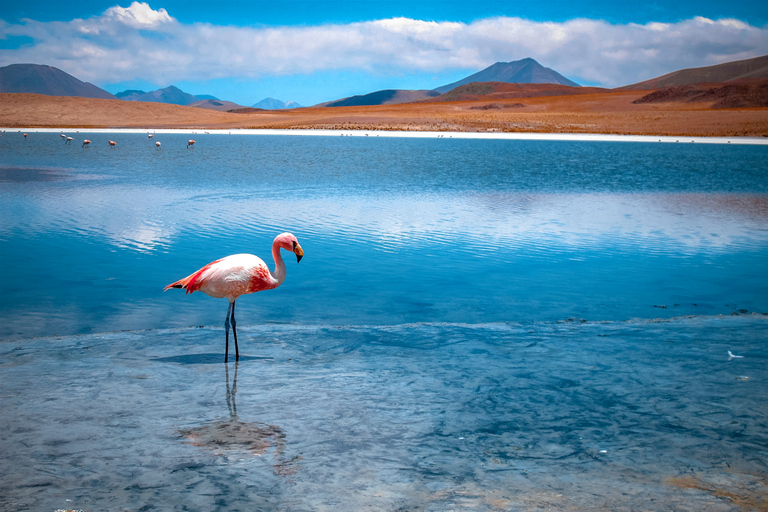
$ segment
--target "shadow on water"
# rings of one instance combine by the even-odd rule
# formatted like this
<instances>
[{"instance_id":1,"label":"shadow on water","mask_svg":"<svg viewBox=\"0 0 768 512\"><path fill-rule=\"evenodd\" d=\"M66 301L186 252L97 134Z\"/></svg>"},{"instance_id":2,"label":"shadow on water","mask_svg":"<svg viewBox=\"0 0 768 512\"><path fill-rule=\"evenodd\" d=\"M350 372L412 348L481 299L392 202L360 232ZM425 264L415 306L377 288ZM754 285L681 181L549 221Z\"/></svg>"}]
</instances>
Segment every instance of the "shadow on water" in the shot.
<instances>
[{"instance_id":1,"label":"shadow on water","mask_svg":"<svg viewBox=\"0 0 768 512\"><path fill-rule=\"evenodd\" d=\"M168 363L174 363L186 365L205 364L210 364L221 363L223 360L223 355L219 353L202 353L200 354L192 354L176 356L172 356L152 359L152 361ZM273 360L273 357L263 356L250 356L240 355L240 361L257 360Z\"/></svg>"},{"instance_id":2,"label":"shadow on water","mask_svg":"<svg viewBox=\"0 0 768 512\"><path fill-rule=\"evenodd\" d=\"M267 424L259 422L246 422L241 420L237 411L236 395L237 391L237 375L239 363L235 363L231 386L230 379L229 365L225 363L227 417L205 423L199 427L178 430L179 437L194 446L208 450L219 456L241 457L247 455L258 457L266 454L272 448L275 463L272 467L277 475L288 475L295 474L298 468L293 464L302 458L298 457L288 461L279 460L285 450L286 433L280 426Z\"/></svg>"}]
</instances>

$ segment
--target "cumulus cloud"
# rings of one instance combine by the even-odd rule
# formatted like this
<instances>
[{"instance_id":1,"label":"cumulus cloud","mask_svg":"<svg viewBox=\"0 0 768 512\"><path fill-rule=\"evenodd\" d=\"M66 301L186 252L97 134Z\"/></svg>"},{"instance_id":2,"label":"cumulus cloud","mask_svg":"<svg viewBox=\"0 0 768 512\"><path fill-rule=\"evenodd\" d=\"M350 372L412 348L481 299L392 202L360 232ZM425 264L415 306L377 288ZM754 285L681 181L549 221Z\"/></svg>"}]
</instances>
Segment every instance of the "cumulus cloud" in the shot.
<instances>
[{"instance_id":1,"label":"cumulus cloud","mask_svg":"<svg viewBox=\"0 0 768 512\"><path fill-rule=\"evenodd\" d=\"M486 18L469 23L428 21L400 18L353 23L310 26L264 27L219 26L206 23L180 23L164 9L154 10L147 3L133 2L129 7L113 6L98 17L61 22L40 22L29 19L17 24L1 22L3 37L26 36L35 42L15 49L0 50L0 66L24 61L57 66L82 79L103 84L141 79L162 85L179 81L224 78L256 78L264 76L289 75L338 70L355 70L378 74L440 73L455 70L479 70L496 62L531 57L575 80L610 87L636 82L682 68L703 66L768 54L768 27L755 27L739 20L695 18L674 23L612 24L602 20L576 19L563 22L541 22L512 17Z\"/></svg>"},{"instance_id":2,"label":"cumulus cloud","mask_svg":"<svg viewBox=\"0 0 768 512\"><path fill-rule=\"evenodd\" d=\"M147 3L142 3L134 1L127 9L117 5L110 8L104 13L103 17L119 22L136 29L154 28L163 23L168 23L177 21L169 15L166 10L162 8L156 11L151 8Z\"/></svg>"}]
</instances>

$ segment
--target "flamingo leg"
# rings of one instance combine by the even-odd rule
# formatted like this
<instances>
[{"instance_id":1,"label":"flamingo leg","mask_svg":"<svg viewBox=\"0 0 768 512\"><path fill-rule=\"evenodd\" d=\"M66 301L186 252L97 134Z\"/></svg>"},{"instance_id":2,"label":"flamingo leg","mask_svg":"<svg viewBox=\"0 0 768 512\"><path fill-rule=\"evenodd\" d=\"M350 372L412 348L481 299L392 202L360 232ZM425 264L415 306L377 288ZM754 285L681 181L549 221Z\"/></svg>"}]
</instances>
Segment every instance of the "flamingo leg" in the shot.
<instances>
[{"instance_id":1,"label":"flamingo leg","mask_svg":"<svg viewBox=\"0 0 768 512\"><path fill-rule=\"evenodd\" d=\"M237 337L236 329L235 312L235 304L234 300L231 304L231 322L234 340L236 353L236 362L239 361L239 351Z\"/></svg>"},{"instance_id":2,"label":"flamingo leg","mask_svg":"<svg viewBox=\"0 0 768 512\"><path fill-rule=\"evenodd\" d=\"M227 314L225 320L224 327L225 325L225 363L229 362L228 361L229 336L230 325L230 320L231 312L233 308L233 302L230 302L228 308Z\"/></svg>"}]
</instances>

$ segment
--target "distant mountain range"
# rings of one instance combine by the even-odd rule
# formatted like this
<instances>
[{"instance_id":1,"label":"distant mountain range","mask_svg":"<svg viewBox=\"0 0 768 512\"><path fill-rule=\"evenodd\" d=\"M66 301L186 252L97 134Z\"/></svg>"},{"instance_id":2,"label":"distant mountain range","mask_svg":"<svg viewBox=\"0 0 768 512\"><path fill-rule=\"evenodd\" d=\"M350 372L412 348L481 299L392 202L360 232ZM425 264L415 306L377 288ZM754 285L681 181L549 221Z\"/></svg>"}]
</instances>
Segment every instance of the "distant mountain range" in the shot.
<instances>
[{"instance_id":1,"label":"distant mountain range","mask_svg":"<svg viewBox=\"0 0 768 512\"><path fill-rule=\"evenodd\" d=\"M554 70L544 67L532 58L526 58L518 61L508 62L498 62L481 71L456 82L433 89L440 94L445 93L460 86L474 82L495 82L518 83L545 83L565 85L573 87L580 86Z\"/></svg>"},{"instance_id":2,"label":"distant mountain range","mask_svg":"<svg viewBox=\"0 0 768 512\"><path fill-rule=\"evenodd\" d=\"M47 65L27 64L14 64L0 68L0 93L29 93L56 96L75 96L91 98L117 99L115 96L92 84L83 82L61 70Z\"/></svg>"},{"instance_id":3,"label":"distant mountain range","mask_svg":"<svg viewBox=\"0 0 768 512\"><path fill-rule=\"evenodd\" d=\"M145 92L140 90L128 90L117 93L115 96L126 101L138 101L164 103L180 105L188 105L202 99L219 99L208 95L203 98L201 98L185 92L172 85L168 87L149 92Z\"/></svg>"},{"instance_id":4,"label":"distant mountain range","mask_svg":"<svg viewBox=\"0 0 768 512\"><path fill-rule=\"evenodd\" d=\"M304 108L294 101L284 102L283 101L268 97L251 106L254 108L269 110L289 109L298 108Z\"/></svg>"},{"instance_id":5,"label":"distant mountain range","mask_svg":"<svg viewBox=\"0 0 768 512\"><path fill-rule=\"evenodd\" d=\"M388 89L327 102L315 106L328 107L382 105L412 102L469 101L480 99L504 99L548 95L583 94L608 91L600 88L582 87L553 70L545 67L531 57L517 61L496 63L481 71L458 81L430 90L408 90ZM232 110L247 111L252 108L269 110L301 107L296 103L267 98L249 107L245 107L210 96L189 94L172 85L155 91L127 90L114 95L51 66L32 64L13 64L0 68L0 93L30 93L57 96L74 96L106 99L166 103L226 111ZM698 84L695 88L677 89L641 99L646 102L671 101L701 101L693 97L727 96L720 107L761 105L767 92L763 84L768 77L768 55L760 57L705 67L679 70L656 78L618 88L616 90L658 90L671 87L685 87ZM744 87L713 90L709 89L737 83ZM735 93L740 98L737 102L731 98Z\"/></svg>"}]
</instances>

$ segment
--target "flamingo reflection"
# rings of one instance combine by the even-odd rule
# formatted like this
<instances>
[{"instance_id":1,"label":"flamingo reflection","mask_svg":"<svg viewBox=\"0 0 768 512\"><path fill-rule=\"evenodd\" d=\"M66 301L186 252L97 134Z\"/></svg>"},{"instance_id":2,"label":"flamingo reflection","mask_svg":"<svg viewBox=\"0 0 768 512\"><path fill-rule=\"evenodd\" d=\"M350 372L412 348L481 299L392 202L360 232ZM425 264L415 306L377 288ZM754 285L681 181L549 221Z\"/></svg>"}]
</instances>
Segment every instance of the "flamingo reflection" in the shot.
<instances>
[{"instance_id":1,"label":"flamingo reflection","mask_svg":"<svg viewBox=\"0 0 768 512\"><path fill-rule=\"evenodd\" d=\"M217 455L230 455L240 457L245 453L254 456L262 456L272 449L275 462L273 466L276 473L281 475L294 474L298 469L292 465L302 457L296 457L289 461L279 461L285 449L285 441L286 435L281 427L257 422L244 422L238 417L236 399L238 362L234 366L234 374L231 387L230 383L229 365L225 363L226 389L226 402L229 414L227 418L208 422L199 427L179 431L180 437L194 446L210 450Z\"/></svg>"}]
</instances>

